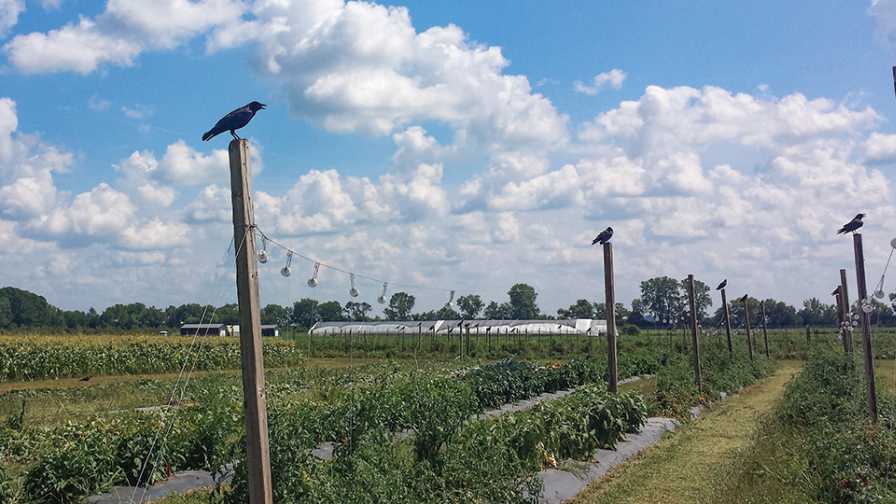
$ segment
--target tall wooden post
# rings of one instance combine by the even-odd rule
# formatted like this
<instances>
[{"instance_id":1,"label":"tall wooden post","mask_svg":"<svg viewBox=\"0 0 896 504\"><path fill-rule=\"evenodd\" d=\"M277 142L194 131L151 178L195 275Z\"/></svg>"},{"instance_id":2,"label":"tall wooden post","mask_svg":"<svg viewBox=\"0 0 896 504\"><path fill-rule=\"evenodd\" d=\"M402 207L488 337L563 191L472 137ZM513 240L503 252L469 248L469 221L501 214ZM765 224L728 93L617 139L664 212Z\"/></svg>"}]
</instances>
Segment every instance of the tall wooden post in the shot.
<instances>
[{"instance_id":1,"label":"tall wooden post","mask_svg":"<svg viewBox=\"0 0 896 504\"><path fill-rule=\"evenodd\" d=\"M612 244L608 242L603 244L605 291L605 308L607 315L608 362L609 380L608 387L610 392L615 393L618 391L618 373L616 333L614 271Z\"/></svg>"},{"instance_id":2,"label":"tall wooden post","mask_svg":"<svg viewBox=\"0 0 896 504\"><path fill-rule=\"evenodd\" d=\"M727 341L727 345L729 354L733 354L733 344L731 332L730 313L730 308L727 299L726 294L726 290L723 288L721 291L722 304L724 309L724 321L726 333Z\"/></svg>"},{"instance_id":3,"label":"tall wooden post","mask_svg":"<svg viewBox=\"0 0 896 504\"><path fill-rule=\"evenodd\" d=\"M749 300L749 296L745 296L744 301L745 323L749 357L752 362L753 359L753 343L751 327Z\"/></svg>"},{"instance_id":4,"label":"tall wooden post","mask_svg":"<svg viewBox=\"0 0 896 504\"><path fill-rule=\"evenodd\" d=\"M245 415L247 453L248 495L250 504L273 504L269 447L259 300L258 277L256 259L254 213L250 183L249 150L248 140L232 140L229 145L234 242L237 246L236 265L237 290L240 321L240 338L241 362Z\"/></svg>"},{"instance_id":5,"label":"tall wooden post","mask_svg":"<svg viewBox=\"0 0 896 504\"><path fill-rule=\"evenodd\" d=\"M702 390L702 377L698 335L696 307L694 278L693 274L689 274L687 278L687 288L690 319L690 323L693 351L693 360L695 379L698 390Z\"/></svg>"},{"instance_id":6,"label":"tall wooden post","mask_svg":"<svg viewBox=\"0 0 896 504\"><path fill-rule=\"evenodd\" d=\"M765 308L764 301L760 301L761 314L762 320L762 329L764 341L764 347L765 353L767 358L770 358L769 344L768 342L767 327L766 312Z\"/></svg>"},{"instance_id":7,"label":"tall wooden post","mask_svg":"<svg viewBox=\"0 0 896 504\"><path fill-rule=\"evenodd\" d=\"M849 325L844 332L844 340L851 362L853 357L854 347L852 336L851 316L850 311L851 311L848 292L847 275L845 269L840 269L840 277L841 281L840 288L840 292L842 300L843 310L843 316L845 323Z\"/></svg>"},{"instance_id":8,"label":"tall wooden post","mask_svg":"<svg viewBox=\"0 0 896 504\"><path fill-rule=\"evenodd\" d=\"M862 308L861 313L862 319L865 374L868 396L868 410L871 420L876 423L878 419L876 388L874 372L874 360L870 326L870 314ZM863 307L868 301L862 241L862 236L859 232L853 234L857 284L859 304Z\"/></svg>"}]
</instances>

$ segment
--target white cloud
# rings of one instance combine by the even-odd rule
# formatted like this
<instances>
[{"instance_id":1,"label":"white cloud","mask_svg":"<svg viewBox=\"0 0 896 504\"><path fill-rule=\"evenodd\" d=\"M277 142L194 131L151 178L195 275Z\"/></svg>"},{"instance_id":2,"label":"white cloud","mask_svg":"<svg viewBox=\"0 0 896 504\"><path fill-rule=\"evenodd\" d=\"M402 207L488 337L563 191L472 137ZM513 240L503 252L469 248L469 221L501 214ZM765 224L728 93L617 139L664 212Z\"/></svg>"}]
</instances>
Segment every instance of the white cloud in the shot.
<instances>
[{"instance_id":1,"label":"white cloud","mask_svg":"<svg viewBox=\"0 0 896 504\"><path fill-rule=\"evenodd\" d=\"M13 66L24 73L76 72L82 74L92 73L102 65L130 66L141 52L150 49L160 50L171 49L219 25L239 19L246 7L238 0L161 0L155 1L109 0L103 13L93 19L81 17L77 23L71 23L46 33L36 32L16 36L3 47Z\"/></svg>"},{"instance_id":2,"label":"white cloud","mask_svg":"<svg viewBox=\"0 0 896 504\"><path fill-rule=\"evenodd\" d=\"M0 37L4 37L18 22L18 17L25 9L25 5L23 0L0 0Z\"/></svg>"},{"instance_id":3,"label":"white cloud","mask_svg":"<svg viewBox=\"0 0 896 504\"><path fill-rule=\"evenodd\" d=\"M101 98L94 94L89 97L88 102L88 108L95 111L104 111L108 110L111 106L111 101Z\"/></svg>"},{"instance_id":4,"label":"white cloud","mask_svg":"<svg viewBox=\"0 0 896 504\"><path fill-rule=\"evenodd\" d=\"M599 73L593 77L592 84L587 84L580 81L576 81L572 84L576 92L592 96L597 95L602 89L609 88L616 90L620 89L627 76L625 72L619 69L614 68L606 72Z\"/></svg>"},{"instance_id":5,"label":"white cloud","mask_svg":"<svg viewBox=\"0 0 896 504\"><path fill-rule=\"evenodd\" d=\"M122 113L128 118L138 120L146 120L154 114L154 110L152 107L140 104L136 104L132 106L122 106L121 109Z\"/></svg>"}]
</instances>

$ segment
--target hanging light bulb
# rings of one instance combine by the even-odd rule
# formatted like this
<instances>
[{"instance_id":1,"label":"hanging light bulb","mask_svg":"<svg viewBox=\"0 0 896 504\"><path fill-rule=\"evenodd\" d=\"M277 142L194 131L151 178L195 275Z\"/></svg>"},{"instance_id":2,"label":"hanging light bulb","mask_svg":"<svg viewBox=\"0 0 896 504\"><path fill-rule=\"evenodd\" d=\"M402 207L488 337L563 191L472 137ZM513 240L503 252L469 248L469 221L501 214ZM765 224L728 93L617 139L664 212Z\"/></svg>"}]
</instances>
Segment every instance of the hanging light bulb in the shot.
<instances>
[{"instance_id":1,"label":"hanging light bulb","mask_svg":"<svg viewBox=\"0 0 896 504\"><path fill-rule=\"evenodd\" d=\"M896 249L896 238L893 238L890 243L891 247L895 249Z\"/></svg>"},{"instance_id":2,"label":"hanging light bulb","mask_svg":"<svg viewBox=\"0 0 896 504\"><path fill-rule=\"evenodd\" d=\"M267 263L268 259L268 254L266 250L266 238L262 235L262 248L257 254L258 259L259 263L263 264Z\"/></svg>"},{"instance_id":3,"label":"hanging light bulb","mask_svg":"<svg viewBox=\"0 0 896 504\"><path fill-rule=\"evenodd\" d=\"M451 290L448 302L447 301L446 306L451 306L453 302L455 294L455 290Z\"/></svg>"},{"instance_id":4,"label":"hanging light bulb","mask_svg":"<svg viewBox=\"0 0 896 504\"><path fill-rule=\"evenodd\" d=\"M313 272L312 277L308 279L307 284L308 286L313 288L319 286L319 270L321 266L319 262L315 262L313 268Z\"/></svg>"},{"instance_id":5,"label":"hanging light bulb","mask_svg":"<svg viewBox=\"0 0 896 504\"><path fill-rule=\"evenodd\" d=\"M868 314L872 313L873 309L873 305L869 302L865 301L863 301L862 306L862 311L867 314Z\"/></svg>"},{"instance_id":6,"label":"hanging light bulb","mask_svg":"<svg viewBox=\"0 0 896 504\"><path fill-rule=\"evenodd\" d=\"M388 283L383 283L381 294L377 299L378 304L385 304L386 302L385 294L386 294Z\"/></svg>"},{"instance_id":7,"label":"hanging light bulb","mask_svg":"<svg viewBox=\"0 0 896 504\"><path fill-rule=\"evenodd\" d=\"M289 277L291 274L291 264L293 255L291 251L290 250L287 254L287 260L286 264L281 270L281 275L285 277Z\"/></svg>"},{"instance_id":8,"label":"hanging light bulb","mask_svg":"<svg viewBox=\"0 0 896 504\"><path fill-rule=\"evenodd\" d=\"M354 273L350 273L350 285L351 285L349 293L350 293L350 296L354 298L359 296L359 292L355 286L355 277Z\"/></svg>"},{"instance_id":9,"label":"hanging light bulb","mask_svg":"<svg viewBox=\"0 0 896 504\"><path fill-rule=\"evenodd\" d=\"M873 294L876 299L883 299L885 295L884 291L880 288L873 293L875 294Z\"/></svg>"}]
</instances>

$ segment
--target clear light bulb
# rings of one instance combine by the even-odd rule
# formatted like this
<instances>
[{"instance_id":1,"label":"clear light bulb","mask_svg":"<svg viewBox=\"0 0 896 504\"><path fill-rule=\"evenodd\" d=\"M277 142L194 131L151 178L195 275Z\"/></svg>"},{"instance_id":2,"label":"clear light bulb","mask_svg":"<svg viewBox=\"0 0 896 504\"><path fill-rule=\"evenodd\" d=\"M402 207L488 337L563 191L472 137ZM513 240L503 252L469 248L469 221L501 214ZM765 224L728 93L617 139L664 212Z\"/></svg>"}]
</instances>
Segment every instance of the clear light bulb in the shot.
<instances>
[{"instance_id":1,"label":"clear light bulb","mask_svg":"<svg viewBox=\"0 0 896 504\"><path fill-rule=\"evenodd\" d=\"M890 243L891 247L895 249L896 249L896 238L893 238Z\"/></svg>"},{"instance_id":2,"label":"clear light bulb","mask_svg":"<svg viewBox=\"0 0 896 504\"><path fill-rule=\"evenodd\" d=\"M879 299L883 299L885 295L884 291L882 289L878 289L873 294L875 298Z\"/></svg>"},{"instance_id":3,"label":"clear light bulb","mask_svg":"<svg viewBox=\"0 0 896 504\"><path fill-rule=\"evenodd\" d=\"M352 273L350 273L350 283L351 285L349 293L351 297L355 298L359 296L359 292L357 288L355 286L355 275Z\"/></svg>"},{"instance_id":4,"label":"clear light bulb","mask_svg":"<svg viewBox=\"0 0 896 504\"><path fill-rule=\"evenodd\" d=\"M313 288L319 286L319 281L318 274L319 276L320 263L316 262L315 261L312 277L308 279L307 284L308 286Z\"/></svg>"},{"instance_id":5,"label":"clear light bulb","mask_svg":"<svg viewBox=\"0 0 896 504\"><path fill-rule=\"evenodd\" d=\"M262 248L257 254L257 256L259 263L263 264L267 263L268 259L268 254L266 250L266 239L262 236Z\"/></svg>"},{"instance_id":6,"label":"clear light bulb","mask_svg":"<svg viewBox=\"0 0 896 504\"><path fill-rule=\"evenodd\" d=\"M865 302L867 303L863 303L862 307L862 311L867 314L868 314L872 313L873 309L873 305L870 303Z\"/></svg>"},{"instance_id":7,"label":"clear light bulb","mask_svg":"<svg viewBox=\"0 0 896 504\"><path fill-rule=\"evenodd\" d=\"M853 320L852 325L854 327L858 327L859 323L857 320Z\"/></svg>"},{"instance_id":8,"label":"clear light bulb","mask_svg":"<svg viewBox=\"0 0 896 504\"><path fill-rule=\"evenodd\" d=\"M285 277L289 277L291 274L291 272L292 252L288 252L287 257L287 262L285 266L281 269L281 275Z\"/></svg>"}]
</instances>

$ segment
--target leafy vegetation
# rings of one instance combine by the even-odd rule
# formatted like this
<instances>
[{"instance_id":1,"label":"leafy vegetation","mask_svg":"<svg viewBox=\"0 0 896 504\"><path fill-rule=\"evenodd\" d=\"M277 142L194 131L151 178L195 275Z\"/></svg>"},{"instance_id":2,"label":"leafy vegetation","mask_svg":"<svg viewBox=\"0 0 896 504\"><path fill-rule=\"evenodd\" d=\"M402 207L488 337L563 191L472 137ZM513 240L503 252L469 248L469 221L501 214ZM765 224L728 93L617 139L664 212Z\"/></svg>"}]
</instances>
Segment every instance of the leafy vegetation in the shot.
<instances>
[{"instance_id":1,"label":"leafy vegetation","mask_svg":"<svg viewBox=\"0 0 896 504\"><path fill-rule=\"evenodd\" d=\"M879 395L880 422L875 425L867 421L865 385L856 368L842 352L819 350L813 353L801 374L788 386L778 416L781 423L799 434L804 455L809 464L817 496L820 501L850 503L893 502L896 498L896 402L886 393Z\"/></svg>"}]
</instances>

